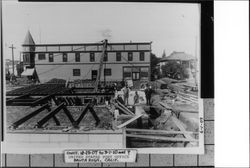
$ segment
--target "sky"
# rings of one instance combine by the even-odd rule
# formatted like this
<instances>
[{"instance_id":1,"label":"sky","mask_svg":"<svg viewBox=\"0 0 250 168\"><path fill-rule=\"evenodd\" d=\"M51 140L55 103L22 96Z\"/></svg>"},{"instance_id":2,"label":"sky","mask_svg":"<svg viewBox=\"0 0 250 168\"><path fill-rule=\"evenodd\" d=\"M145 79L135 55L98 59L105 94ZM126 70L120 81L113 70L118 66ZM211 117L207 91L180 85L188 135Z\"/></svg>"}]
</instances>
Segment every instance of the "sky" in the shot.
<instances>
[{"instance_id":1,"label":"sky","mask_svg":"<svg viewBox=\"0 0 250 168\"><path fill-rule=\"evenodd\" d=\"M3 23L3 46L5 59L11 59L11 50L9 47L13 44L16 48L14 52L15 59L19 60L20 52L23 50L21 46L29 29L36 44L57 43L92 43L99 42L106 38L110 42L148 42L152 41L152 51L157 57L161 57L164 50L167 56L174 51L184 52L199 57L200 49L200 8L199 4L184 3L143 3L99 2L35 2L28 2L6 1L2 1L3 7L3 15L2 19Z\"/></svg>"}]
</instances>

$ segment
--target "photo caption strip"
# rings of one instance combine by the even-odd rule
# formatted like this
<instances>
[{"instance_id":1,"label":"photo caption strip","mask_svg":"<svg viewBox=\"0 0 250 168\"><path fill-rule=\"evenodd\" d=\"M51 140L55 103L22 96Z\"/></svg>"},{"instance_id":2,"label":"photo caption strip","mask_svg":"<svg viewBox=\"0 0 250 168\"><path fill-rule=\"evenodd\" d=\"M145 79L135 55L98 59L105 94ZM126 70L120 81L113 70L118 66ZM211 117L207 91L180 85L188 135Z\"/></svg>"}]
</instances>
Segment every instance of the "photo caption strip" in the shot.
<instances>
[{"instance_id":1,"label":"photo caption strip","mask_svg":"<svg viewBox=\"0 0 250 168\"><path fill-rule=\"evenodd\" d=\"M137 150L123 149L109 149L107 150L66 150L64 153L64 158L66 163L101 163L99 162L105 163L124 162L135 162L137 153Z\"/></svg>"}]
</instances>

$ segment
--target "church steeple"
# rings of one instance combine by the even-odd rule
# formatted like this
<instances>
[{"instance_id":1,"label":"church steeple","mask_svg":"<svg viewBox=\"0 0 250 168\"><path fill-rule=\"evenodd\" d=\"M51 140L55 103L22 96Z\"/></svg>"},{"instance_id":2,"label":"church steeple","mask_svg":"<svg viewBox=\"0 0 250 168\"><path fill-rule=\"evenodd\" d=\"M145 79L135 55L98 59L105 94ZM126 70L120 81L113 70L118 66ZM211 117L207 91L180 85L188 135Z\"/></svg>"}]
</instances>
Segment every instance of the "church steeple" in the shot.
<instances>
[{"instance_id":1,"label":"church steeple","mask_svg":"<svg viewBox=\"0 0 250 168\"><path fill-rule=\"evenodd\" d=\"M23 43L23 45L35 45L35 43L31 34L29 30L28 29L27 35L26 33L25 39Z\"/></svg>"},{"instance_id":2,"label":"church steeple","mask_svg":"<svg viewBox=\"0 0 250 168\"><path fill-rule=\"evenodd\" d=\"M166 58L166 54L164 49L162 56L162 58Z\"/></svg>"}]
</instances>

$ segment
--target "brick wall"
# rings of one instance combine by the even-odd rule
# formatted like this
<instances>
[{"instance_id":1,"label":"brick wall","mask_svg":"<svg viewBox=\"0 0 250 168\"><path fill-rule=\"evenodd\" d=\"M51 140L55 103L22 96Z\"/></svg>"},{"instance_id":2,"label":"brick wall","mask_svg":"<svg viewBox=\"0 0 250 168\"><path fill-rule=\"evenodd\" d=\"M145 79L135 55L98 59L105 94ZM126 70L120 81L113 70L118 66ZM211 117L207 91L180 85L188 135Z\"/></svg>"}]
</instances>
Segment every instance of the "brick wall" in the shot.
<instances>
[{"instance_id":1,"label":"brick wall","mask_svg":"<svg viewBox=\"0 0 250 168\"><path fill-rule=\"evenodd\" d=\"M151 167L162 166L166 167L179 166L214 166L214 103L213 99L204 99L204 107L205 115L204 113L205 125L205 155L176 155L166 154L168 155L160 154L139 154L135 163L115 163L109 164L105 163L87 164L65 164L63 160L63 154L31 154L27 155L19 154L2 154L2 166L10 167L12 166L35 167L35 166L46 167L64 167L62 166L71 167Z\"/></svg>"}]
</instances>

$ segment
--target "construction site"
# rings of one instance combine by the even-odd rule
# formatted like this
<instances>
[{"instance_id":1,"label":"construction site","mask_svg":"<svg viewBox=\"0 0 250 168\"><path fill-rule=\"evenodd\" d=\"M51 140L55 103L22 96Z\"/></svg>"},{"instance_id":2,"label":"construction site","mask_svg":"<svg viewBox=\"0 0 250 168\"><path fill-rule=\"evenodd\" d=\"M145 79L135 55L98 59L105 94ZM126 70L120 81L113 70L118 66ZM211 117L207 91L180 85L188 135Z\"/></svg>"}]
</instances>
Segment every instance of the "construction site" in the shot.
<instances>
[{"instance_id":1,"label":"construction site","mask_svg":"<svg viewBox=\"0 0 250 168\"><path fill-rule=\"evenodd\" d=\"M95 134L116 134L120 136L120 147L132 148L179 147L195 147L199 146L199 115L198 92L197 85L190 84L186 79L175 79L166 77L158 79L154 81L127 80L123 81L101 81L101 75L103 70L107 41L104 41L96 80L80 80L68 81L56 78L44 83L31 84L24 86L6 86L6 104L7 134L22 135L27 134L74 134L78 135ZM124 88L129 89L126 97L125 95ZM146 93L150 87L150 98Z\"/></svg>"}]
</instances>

